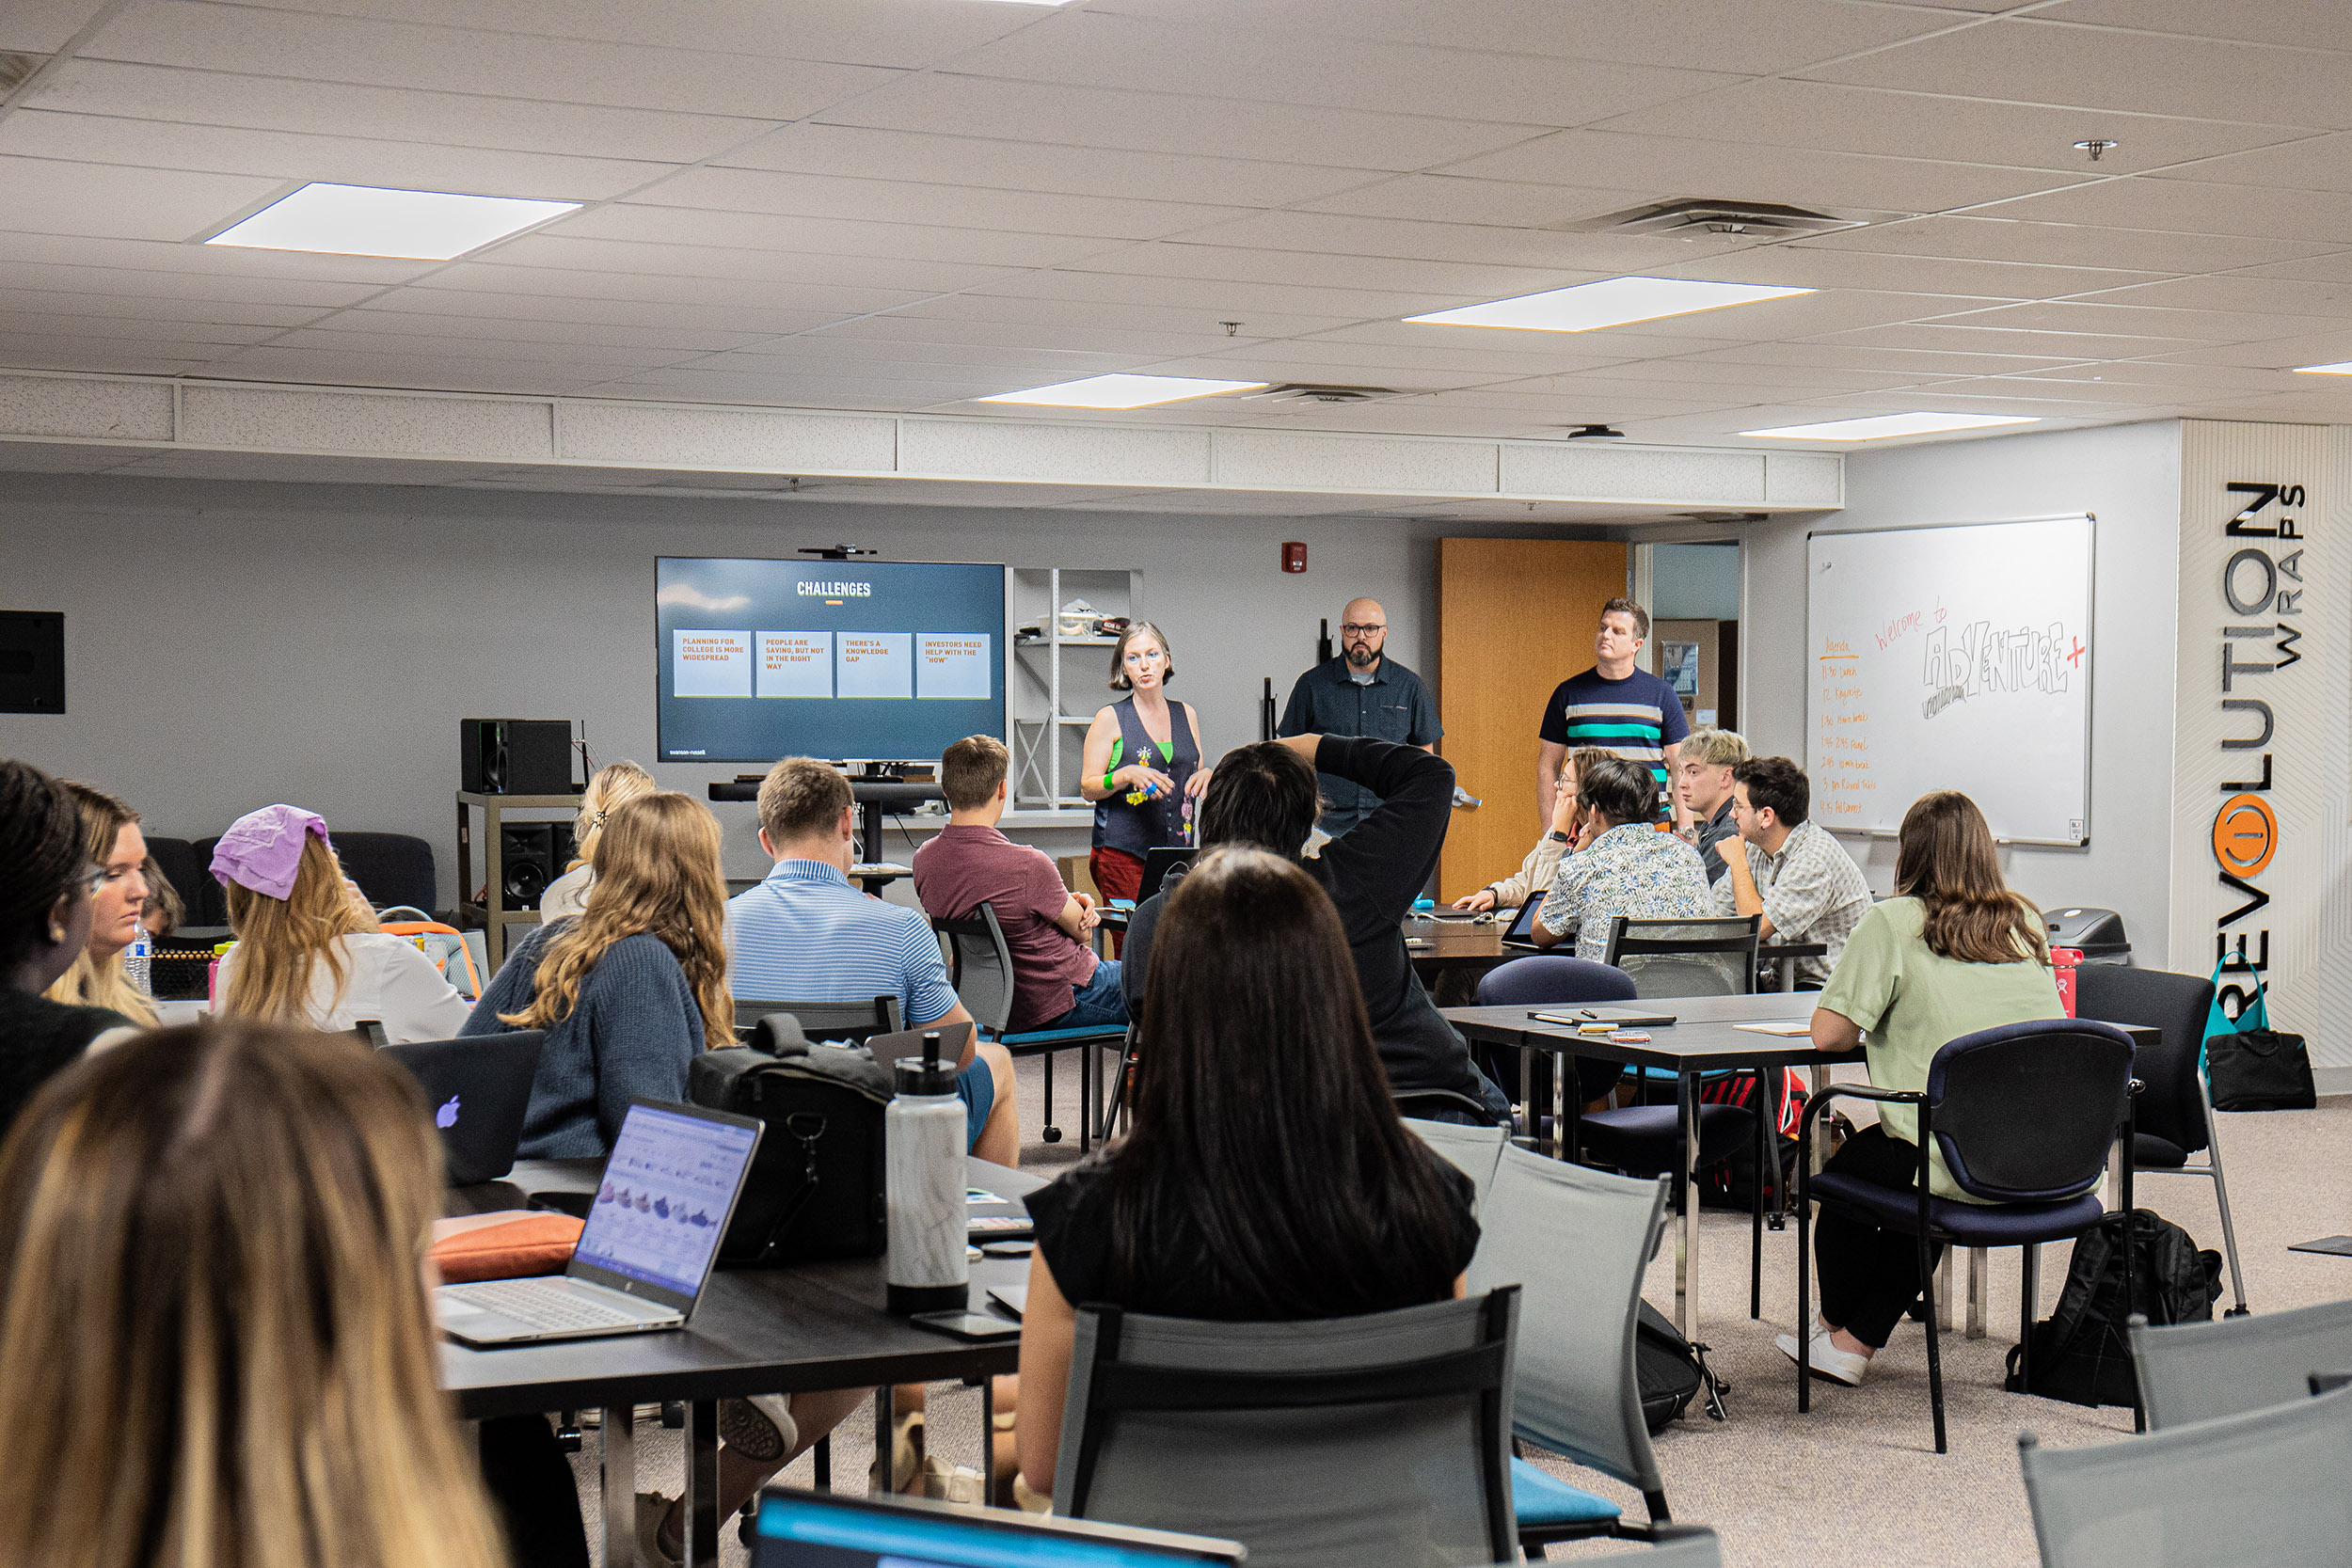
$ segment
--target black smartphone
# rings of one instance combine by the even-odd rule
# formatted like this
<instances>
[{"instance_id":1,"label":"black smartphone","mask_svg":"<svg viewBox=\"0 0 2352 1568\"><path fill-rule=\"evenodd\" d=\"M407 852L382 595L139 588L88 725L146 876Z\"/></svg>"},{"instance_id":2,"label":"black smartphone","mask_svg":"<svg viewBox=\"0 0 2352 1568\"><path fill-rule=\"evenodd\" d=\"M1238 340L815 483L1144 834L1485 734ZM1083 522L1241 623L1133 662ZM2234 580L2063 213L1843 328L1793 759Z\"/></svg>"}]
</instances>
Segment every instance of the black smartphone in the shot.
<instances>
[{"instance_id":1,"label":"black smartphone","mask_svg":"<svg viewBox=\"0 0 2352 1568\"><path fill-rule=\"evenodd\" d=\"M908 1322L926 1329L963 1340L988 1342L1017 1338L1021 1331L1020 1323L1001 1318L957 1311L914 1314Z\"/></svg>"}]
</instances>

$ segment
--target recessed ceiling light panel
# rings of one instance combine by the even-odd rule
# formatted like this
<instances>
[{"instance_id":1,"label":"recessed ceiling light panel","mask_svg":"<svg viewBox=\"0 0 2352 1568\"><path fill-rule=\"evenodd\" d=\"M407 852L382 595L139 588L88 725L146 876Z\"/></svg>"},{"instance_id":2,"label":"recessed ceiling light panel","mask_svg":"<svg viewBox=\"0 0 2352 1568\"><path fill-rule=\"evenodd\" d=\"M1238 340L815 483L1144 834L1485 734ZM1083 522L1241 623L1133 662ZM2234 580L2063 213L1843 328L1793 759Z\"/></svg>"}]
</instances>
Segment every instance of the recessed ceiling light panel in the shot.
<instances>
[{"instance_id":1,"label":"recessed ceiling light panel","mask_svg":"<svg viewBox=\"0 0 2352 1568\"><path fill-rule=\"evenodd\" d=\"M1813 293L1810 289L1748 285L1701 280L1627 277L1406 318L1410 322L1565 332L1579 332Z\"/></svg>"},{"instance_id":2,"label":"recessed ceiling light panel","mask_svg":"<svg viewBox=\"0 0 2352 1568\"><path fill-rule=\"evenodd\" d=\"M1079 380L977 399L981 403L1109 409L1127 409L1265 387L1266 383L1121 373L1099 375Z\"/></svg>"},{"instance_id":3,"label":"recessed ceiling light panel","mask_svg":"<svg viewBox=\"0 0 2352 1568\"><path fill-rule=\"evenodd\" d=\"M581 203L487 197L314 182L303 187L205 242L216 245L421 260L450 260L580 208Z\"/></svg>"},{"instance_id":4,"label":"recessed ceiling light panel","mask_svg":"<svg viewBox=\"0 0 2352 1568\"><path fill-rule=\"evenodd\" d=\"M2346 361L2293 368L2295 373L2343 375L2352 375L2352 361Z\"/></svg>"},{"instance_id":5,"label":"recessed ceiling light panel","mask_svg":"<svg viewBox=\"0 0 2352 1568\"><path fill-rule=\"evenodd\" d=\"M1859 441L2038 422L2036 418L1921 411L1740 432L1745 436L1836 441Z\"/></svg>"}]
</instances>

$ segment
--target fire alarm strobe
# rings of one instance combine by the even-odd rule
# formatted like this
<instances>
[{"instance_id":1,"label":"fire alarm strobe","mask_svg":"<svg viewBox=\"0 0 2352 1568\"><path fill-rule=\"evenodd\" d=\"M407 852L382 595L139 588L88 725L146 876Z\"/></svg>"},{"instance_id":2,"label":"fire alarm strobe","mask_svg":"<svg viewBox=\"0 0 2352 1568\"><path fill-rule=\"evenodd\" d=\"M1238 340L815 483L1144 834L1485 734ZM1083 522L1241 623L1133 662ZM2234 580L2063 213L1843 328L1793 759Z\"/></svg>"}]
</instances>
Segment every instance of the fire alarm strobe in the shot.
<instances>
[{"instance_id":1,"label":"fire alarm strobe","mask_svg":"<svg viewBox=\"0 0 2352 1568\"><path fill-rule=\"evenodd\" d=\"M1307 544L1294 541L1282 544L1281 562L1282 570L1288 573L1304 573L1307 569Z\"/></svg>"}]
</instances>

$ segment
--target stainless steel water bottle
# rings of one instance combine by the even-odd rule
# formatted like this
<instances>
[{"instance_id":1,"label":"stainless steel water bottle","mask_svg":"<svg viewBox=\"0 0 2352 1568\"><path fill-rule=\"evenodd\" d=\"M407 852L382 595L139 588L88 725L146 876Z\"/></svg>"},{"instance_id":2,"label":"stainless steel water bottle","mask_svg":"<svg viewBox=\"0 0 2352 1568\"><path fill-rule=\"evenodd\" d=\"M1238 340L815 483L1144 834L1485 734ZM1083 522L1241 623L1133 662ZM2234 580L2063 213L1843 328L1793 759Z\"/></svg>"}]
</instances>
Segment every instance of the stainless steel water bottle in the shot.
<instances>
[{"instance_id":1,"label":"stainless steel water bottle","mask_svg":"<svg viewBox=\"0 0 2352 1568\"><path fill-rule=\"evenodd\" d=\"M892 1313L963 1310L968 1302L966 1175L966 1110L957 1092L957 1067L940 1058L940 1035L927 1032L920 1058L903 1058L897 1064L895 1096L884 1112L887 1216L886 1306Z\"/></svg>"}]
</instances>

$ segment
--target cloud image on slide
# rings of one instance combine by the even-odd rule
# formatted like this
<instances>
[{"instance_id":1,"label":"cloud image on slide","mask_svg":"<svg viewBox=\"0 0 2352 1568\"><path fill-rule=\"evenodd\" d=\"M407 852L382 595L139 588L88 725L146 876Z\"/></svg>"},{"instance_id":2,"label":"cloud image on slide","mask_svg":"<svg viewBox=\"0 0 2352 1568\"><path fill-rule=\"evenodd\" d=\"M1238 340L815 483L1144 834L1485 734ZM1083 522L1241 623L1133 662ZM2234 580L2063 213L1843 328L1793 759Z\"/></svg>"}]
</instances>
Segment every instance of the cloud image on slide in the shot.
<instances>
[{"instance_id":1,"label":"cloud image on slide","mask_svg":"<svg viewBox=\"0 0 2352 1568\"><path fill-rule=\"evenodd\" d=\"M657 604L695 609L712 612L730 612L746 609L752 601L746 594L712 595L690 585L674 583L661 589L657 595Z\"/></svg>"}]
</instances>

